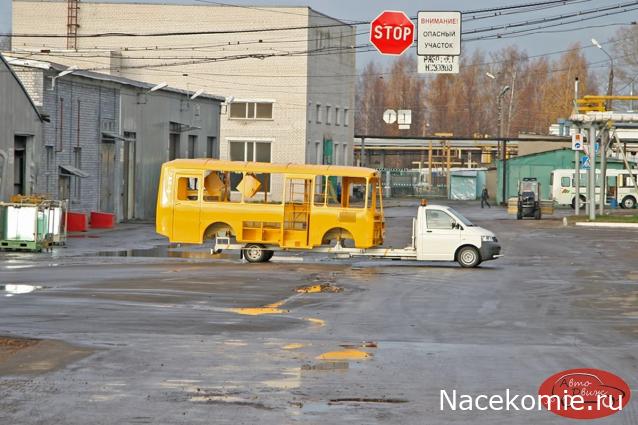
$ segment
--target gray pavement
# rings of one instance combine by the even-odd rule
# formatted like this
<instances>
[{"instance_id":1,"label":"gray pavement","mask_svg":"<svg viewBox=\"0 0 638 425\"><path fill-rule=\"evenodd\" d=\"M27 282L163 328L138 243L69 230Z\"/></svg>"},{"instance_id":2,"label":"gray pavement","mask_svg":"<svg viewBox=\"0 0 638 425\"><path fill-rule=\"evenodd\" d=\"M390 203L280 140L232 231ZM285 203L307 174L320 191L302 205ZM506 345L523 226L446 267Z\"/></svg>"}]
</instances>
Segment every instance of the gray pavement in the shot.
<instances>
[{"instance_id":1,"label":"gray pavement","mask_svg":"<svg viewBox=\"0 0 638 425\"><path fill-rule=\"evenodd\" d=\"M270 264L242 264L235 254L210 259L202 248L174 247L169 250L150 224L120 225L117 230L69 240L69 246L48 254L0 254L0 285L15 284L40 286L32 292L6 297L0 292L0 335L43 339L40 343L12 353L14 369L3 368L0 354L0 424L345 424L557 424L569 422L548 412L462 412L440 411L440 390L471 394L504 394L505 390L533 396L544 379L561 370L584 367L604 369L623 377L634 390L638 387L638 231L563 227L559 216L544 221L516 221L499 208L481 210L476 203L453 203L464 215L498 234L506 256L472 271L450 264L415 265L408 262L330 259L319 255L299 255ZM409 242L410 223L417 202L387 208L388 245L403 246ZM638 424L635 399L622 413L595 422L602 424ZM370 357L330 362L317 358L324 353L345 350L366 353ZM343 289L339 292L296 293L298 287L321 284ZM249 315L239 308L264 307L280 314Z\"/></svg>"}]
</instances>

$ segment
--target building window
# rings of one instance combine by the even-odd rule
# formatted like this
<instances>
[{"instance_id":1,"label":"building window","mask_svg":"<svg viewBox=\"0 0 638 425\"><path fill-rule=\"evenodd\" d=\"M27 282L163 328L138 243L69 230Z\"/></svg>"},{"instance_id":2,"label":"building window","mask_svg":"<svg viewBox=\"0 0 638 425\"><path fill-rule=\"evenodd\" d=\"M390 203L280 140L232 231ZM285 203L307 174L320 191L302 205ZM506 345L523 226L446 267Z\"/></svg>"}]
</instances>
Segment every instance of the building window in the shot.
<instances>
[{"instance_id":1,"label":"building window","mask_svg":"<svg viewBox=\"0 0 638 425\"><path fill-rule=\"evenodd\" d=\"M323 154L322 149L321 142L316 142L316 164L322 164L323 162Z\"/></svg>"},{"instance_id":2,"label":"building window","mask_svg":"<svg viewBox=\"0 0 638 425\"><path fill-rule=\"evenodd\" d=\"M54 165L55 158L54 153L53 146L47 145L46 147L45 145L46 153L46 166L47 170L51 170L51 169Z\"/></svg>"},{"instance_id":3,"label":"building window","mask_svg":"<svg viewBox=\"0 0 638 425\"><path fill-rule=\"evenodd\" d=\"M230 159L232 161L260 162L271 163L271 142L247 141L233 141L229 143Z\"/></svg>"},{"instance_id":4,"label":"building window","mask_svg":"<svg viewBox=\"0 0 638 425\"><path fill-rule=\"evenodd\" d=\"M321 124L322 122L322 109L321 104L317 104L316 107L316 122L317 124Z\"/></svg>"},{"instance_id":5,"label":"building window","mask_svg":"<svg viewBox=\"0 0 638 425\"><path fill-rule=\"evenodd\" d=\"M233 102L230 106L230 119L267 120L271 120L273 116L273 102Z\"/></svg>"},{"instance_id":6,"label":"building window","mask_svg":"<svg viewBox=\"0 0 638 425\"><path fill-rule=\"evenodd\" d=\"M188 158L192 159L196 157L197 141L197 135L189 135L188 138Z\"/></svg>"},{"instance_id":7,"label":"building window","mask_svg":"<svg viewBox=\"0 0 638 425\"><path fill-rule=\"evenodd\" d=\"M312 102L308 102L307 114L308 116L308 123L311 123L312 121Z\"/></svg>"},{"instance_id":8,"label":"building window","mask_svg":"<svg viewBox=\"0 0 638 425\"><path fill-rule=\"evenodd\" d=\"M339 107L335 107L335 125L338 126L341 124L340 109Z\"/></svg>"},{"instance_id":9,"label":"building window","mask_svg":"<svg viewBox=\"0 0 638 425\"><path fill-rule=\"evenodd\" d=\"M207 137L206 157L209 158L215 158L218 154L217 155L218 150L217 147L217 138L215 137Z\"/></svg>"},{"instance_id":10,"label":"building window","mask_svg":"<svg viewBox=\"0 0 638 425\"><path fill-rule=\"evenodd\" d=\"M331 123L331 107L330 105L326 105L326 124L330 125Z\"/></svg>"},{"instance_id":11,"label":"building window","mask_svg":"<svg viewBox=\"0 0 638 425\"><path fill-rule=\"evenodd\" d=\"M349 110L350 109L344 108L343 112L344 114L343 125L346 127L348 127L350 123Z\"/></svg>"},{"instance_id":12,"label":"building window","mask_svg":"<svg viewBox=\"0 0 638 425\"><path fill-rule=\"evenodd\" d=\"M348 145L347 143L343 145L343 165L350 165L348 161Z\"/></svg>"}]
</instances>

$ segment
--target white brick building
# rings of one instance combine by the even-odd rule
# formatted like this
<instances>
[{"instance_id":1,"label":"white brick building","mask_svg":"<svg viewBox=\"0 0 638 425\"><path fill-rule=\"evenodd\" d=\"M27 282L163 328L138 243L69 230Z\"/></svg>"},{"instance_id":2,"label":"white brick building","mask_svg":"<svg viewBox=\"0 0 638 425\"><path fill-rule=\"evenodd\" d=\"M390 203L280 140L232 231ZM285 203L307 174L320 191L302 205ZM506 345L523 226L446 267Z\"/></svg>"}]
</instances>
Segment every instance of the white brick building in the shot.
<instances>
[{"instance_id":1,"label":"white brick building","mask_svg":"<svg viewBox=\"0 0 638 425\"><path fill-rule=\"evenodd\" d=\"M223 159L278 162L353 164L355 65L355 27L305 7L234 7L207 5L128 4L116 3L81 3L78 20L77 52L66 50L67 38L20 37L20 34L67 34L67 1L13 0L13 55L47 49L48 51L36 57L153 83L166 81L172 86L222 95L233 100L221 110L220 153ZM114 33L147 34L134 37L81 37L85 34ZM185 31L213 33L188 35L154 36L148 34Z\"/></svg>"}]
</instances>

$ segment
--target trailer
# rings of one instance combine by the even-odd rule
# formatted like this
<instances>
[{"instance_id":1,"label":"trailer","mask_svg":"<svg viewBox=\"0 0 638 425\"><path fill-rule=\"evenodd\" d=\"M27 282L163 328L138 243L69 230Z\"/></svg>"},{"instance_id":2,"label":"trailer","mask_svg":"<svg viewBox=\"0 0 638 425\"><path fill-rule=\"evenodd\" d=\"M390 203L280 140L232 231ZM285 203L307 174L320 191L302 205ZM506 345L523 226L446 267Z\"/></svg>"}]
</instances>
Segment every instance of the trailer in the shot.
<instances>
[{"instance_id":1,"label":"trailer","mask_svg":"<svg viewBox=\"0 0 638 425\"><path fill-rule=\"evenodd\" d=\"M377 247L364 249L343 247L339 240L334 246L321 246L306 251L330 254L338 258L366 257L414 261L437 261L458 262L461 267L468 268L476 267L483 262L501 257L501 247L494 233L488 230L475 225L456 210L447 206L422 204L418 208L416 216L412 221L412 233L410 245L401 249ZM219 234L215 239L214 253L220 253L226 250L239 250L248 263L268 262L277 251L301 251L292 249L253 243L243 244L232 243L231 237L227 234Z\"/></svg>"}]
</instances>

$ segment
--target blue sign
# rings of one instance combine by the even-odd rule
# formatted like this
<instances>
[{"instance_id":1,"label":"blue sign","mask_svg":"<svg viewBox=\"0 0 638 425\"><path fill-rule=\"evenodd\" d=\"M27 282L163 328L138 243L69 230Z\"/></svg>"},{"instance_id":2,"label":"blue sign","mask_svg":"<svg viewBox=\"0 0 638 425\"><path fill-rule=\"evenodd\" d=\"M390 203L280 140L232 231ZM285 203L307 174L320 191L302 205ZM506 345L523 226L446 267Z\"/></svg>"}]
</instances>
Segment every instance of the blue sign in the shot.
<instances>
[{"instance_id":1,"label":"blue sign","mask_svg":"<svg viewBox=\"0 0 638 425\"><path fill-rule=\"evenodd\" d=\"M581 169L585 169L586 170L590 168L590 160L589 156L584 156L580 158L580 163Z\"/></svg>"}]
</instances>

